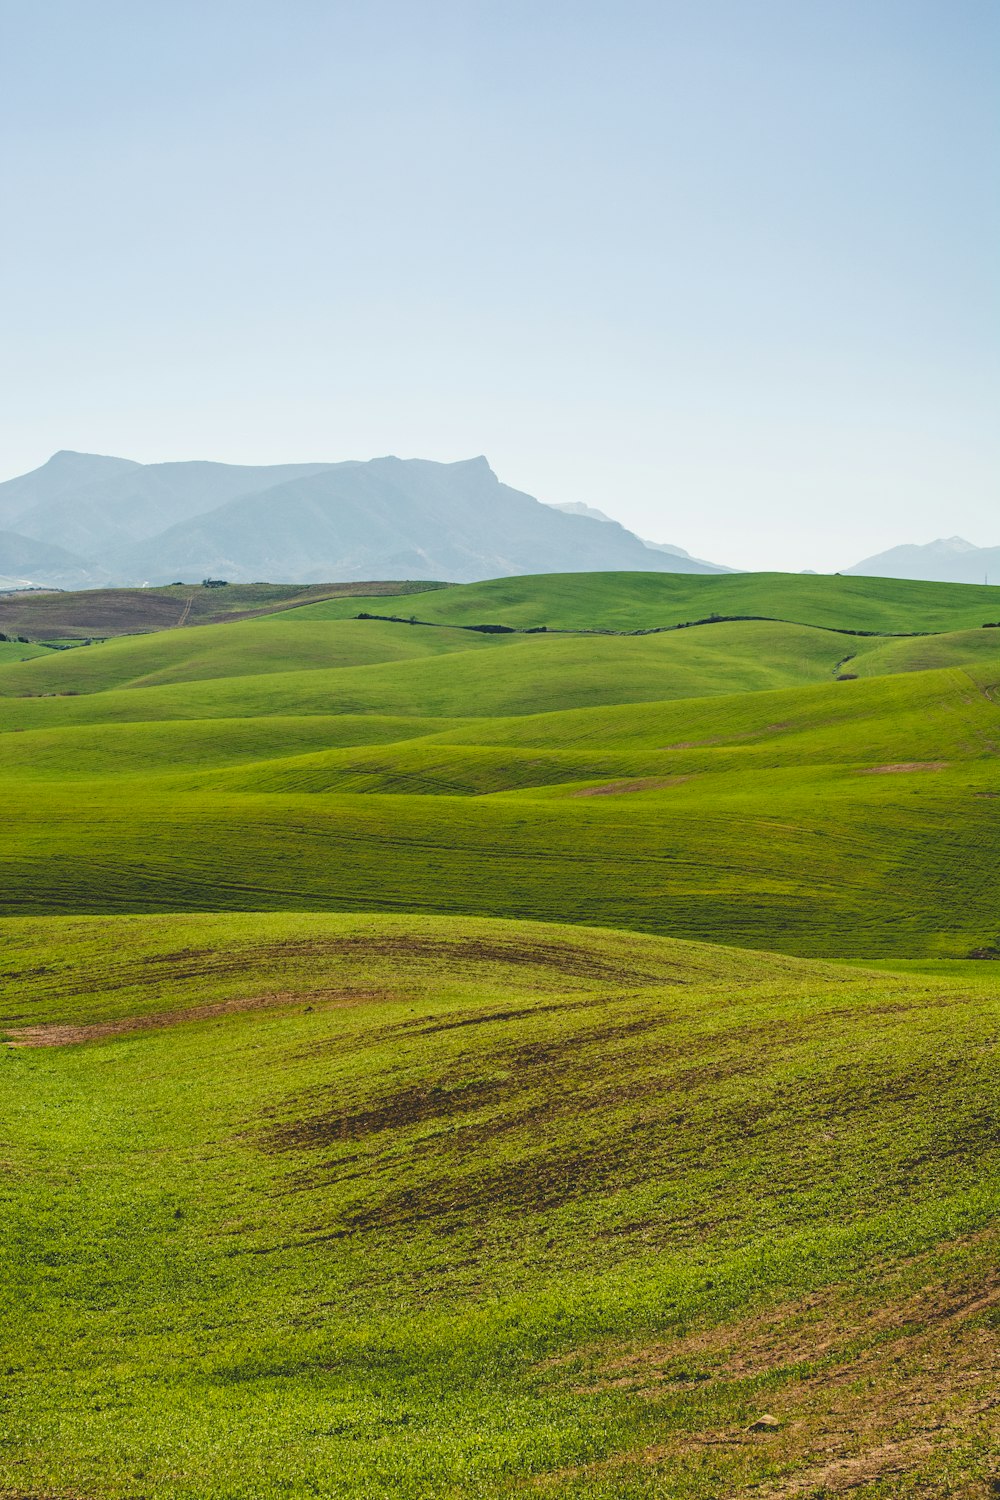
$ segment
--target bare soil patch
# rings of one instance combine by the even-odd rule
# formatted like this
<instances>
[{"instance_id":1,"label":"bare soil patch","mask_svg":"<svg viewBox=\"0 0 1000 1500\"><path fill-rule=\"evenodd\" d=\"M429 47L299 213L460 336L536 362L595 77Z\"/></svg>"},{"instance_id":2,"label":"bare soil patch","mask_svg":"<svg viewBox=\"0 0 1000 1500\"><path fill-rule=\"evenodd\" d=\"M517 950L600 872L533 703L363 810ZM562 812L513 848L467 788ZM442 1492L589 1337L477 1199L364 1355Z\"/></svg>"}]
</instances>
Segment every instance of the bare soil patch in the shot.
<instances>
[{"instance_id":1,"label":"bare soil patch","mask_svg":"<svg viewBox=\"0 0 1000 1500\"><path fill-rule=\"evenodd\" d=\"M601 786L580 789L569 794L575 797L584 797L608 795L619 795L666 788L692 779L692 775L676 775L662 778L646 778L610 782Z\"/></svg>"},{"instance_id":2,"label":"bare soil patch","mask_svg":"<svg viewBox=\"0 0 1000 1500\"><path fill-rule=\"evenodd\" d=\"M879 774L893 774L928 771L941 771L947 769L949 762L939 761L932 762L908 762L887 764L858 770L858 774L872 775Z\"/></svg>"},{"instance_id":3,"label":"bare soil patch","mask_svg":"<svg viewBox=\"0 0 1000 1500\"><path fill-rule=\"evenodd\" d=\"M237 997L224 1001L109 1021L77 1024L63 1023L40 1024L8 1030L6 1044L10 1047L44 1047L76 1044L144 1031L161 1029L189 1022L213 1019L226 1014L302 1004L318 1007L345 1007L388 998L383 992L370 990L337 990L332 991L281 992L250 997Z\"/></svg>"}]
</instances>

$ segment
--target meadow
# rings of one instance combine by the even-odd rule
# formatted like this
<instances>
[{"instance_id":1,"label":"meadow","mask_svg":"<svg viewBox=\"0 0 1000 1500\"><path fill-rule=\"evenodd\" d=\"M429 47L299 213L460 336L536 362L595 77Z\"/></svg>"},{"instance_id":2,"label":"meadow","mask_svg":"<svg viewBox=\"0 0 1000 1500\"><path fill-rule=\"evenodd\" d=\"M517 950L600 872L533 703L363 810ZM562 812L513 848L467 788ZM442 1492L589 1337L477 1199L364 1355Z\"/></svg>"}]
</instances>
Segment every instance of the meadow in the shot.
<instances>
[{"instance_id":1,"label":"meadow","mask_svg":"<svg viewBox=\"0 0 1000 1500\"><path fill-rule=\"evenodd\" d=\"M783 575L571 575L368 596L258 599L255 617L196 623L0 659L0 763L7 816L0 852L1 1234L0 1493L21 1500L507 1497L965 1496L1000 1494L1000 1280L996 1277L1000 1077L1000 645L998 589ZM94 613L85 596L65 596L62 619Z\"/></svg>"}]
</instances>

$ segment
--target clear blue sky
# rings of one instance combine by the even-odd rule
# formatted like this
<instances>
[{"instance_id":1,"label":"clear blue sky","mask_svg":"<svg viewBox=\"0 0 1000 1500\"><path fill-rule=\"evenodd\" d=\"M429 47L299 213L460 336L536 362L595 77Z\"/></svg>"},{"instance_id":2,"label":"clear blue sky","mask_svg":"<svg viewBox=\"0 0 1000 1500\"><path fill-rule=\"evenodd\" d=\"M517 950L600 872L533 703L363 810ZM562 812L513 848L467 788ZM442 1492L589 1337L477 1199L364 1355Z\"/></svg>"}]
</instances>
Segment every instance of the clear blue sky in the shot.
<instances>
[{"instance_id":1,"label":"clear blue sky","mask_svg":"<svg viewBox=\"0 0 1000 1500\"><path fill-rule=\"evenodd\" d=\"M485 452L502 478L549 501L585 500L650 536L739 566L835 569L892 543L960 533L981 544L999 544L997 64L1000 59L1000 4L982 0L365 0L0 0L0 477L32 468L61 446L152 460L193 457L260 462L397 455L453 459Z\"/></svg>"}]
</instances>

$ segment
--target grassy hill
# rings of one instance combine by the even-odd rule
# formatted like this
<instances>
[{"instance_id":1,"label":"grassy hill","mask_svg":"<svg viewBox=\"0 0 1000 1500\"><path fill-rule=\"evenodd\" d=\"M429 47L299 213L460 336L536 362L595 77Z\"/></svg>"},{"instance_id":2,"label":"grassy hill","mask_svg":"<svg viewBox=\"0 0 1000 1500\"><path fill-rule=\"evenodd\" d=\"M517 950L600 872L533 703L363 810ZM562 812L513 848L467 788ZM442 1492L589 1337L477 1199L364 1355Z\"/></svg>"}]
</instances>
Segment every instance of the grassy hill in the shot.
<instances>
[{"instance_id":1,"label":"grassy hill","mask_svg":"<svg viewBox=\"0 0 1000 1500\"><path fill-rule=\"evenodd\" d=\"M981 1494L995 1467L997 1137L996 990L960 981L894 976L618 933L498 922L303 916L44 920L7 923L8 1036L4 1239L5 1415L0 1477L14 1492L131 1496L489 1496L698 1497L838 1493L837 1475L870 1476L873 1495ZM781 1424L773 1433L747 1430L766 1411Z\"/></svg>"},{"instance_id":2,"label":"grassy hill","mask_svg":"<svg viewBox=\"0 0 1000 1500\"><path fill-rule=\"evenodd\" d=\"M500 623L519 628L630 630L672 626L717 615L766 617L834 629L886 632L935 631L974 628L1000 619L1000 586L928 583L894 579L765 573L710 575L622 573L610 572L548 575L500 579L439 590L405 611L427 621L460 625ZM350 612L345 602L330 601L306 606L313 617L335 618Z\"/></svg>"},{"instance_id":3,"label":"grassy hill","mask_svg":"<svg viewBox=\"0 0 1000 1500\"><path fill-rule=\"evenodd\" d=\"M440 614L440 626L359 620L356 597L275 612L0 661L0 766L7 814L0 854L0 1078L3 1086L0 1263L0 1494L15 1500L249 1500L594 1497L601 1500L988 1498L998 1485L999 965L1000 873L1000 639L991 590L853 579L593 575L439 589L384 612ZM639 635L584 633L648 629L713 612L780 615ZM515 623L512 633L478 634L460 624Z\"/></svg>"},{"instance_id":4,"label":"grassy hill","mask_svg":"<svg viewBox=\"0 0 1000 1500\"><path fill-rule=\"evenodd\" d=\"M0 630L25 634L33 638L104 638L121 634L172 629L286 609L312 601L341 597L356 599L393 597L430 590L437 585L425 582L376 582L322 585L230 584L223 588L205 588L200 585L180 584L151 588L50 591L23 590L0 595Z\"/></svg>"},{"instance_id":5,"label":"grassy hill","mask_svg":"<svg viewBox=\"0 0 1000 1500\"><path fill-rule=\"evenodd\" d=\"M997 943L1000 854L996 761L1000 639L986 630L904 640L854 637L856 681L838 681L844 639L822 629L749 621L646 636L488 635L366 621L321 621L293 615L95 645L0 669L3 711L0 762L17 813L0 854L5 912L296 909L417 911L595 923L823 957L960 956ZM928 671L899 654L928 648L953 665Z\"/></svg>"}]
</instances>

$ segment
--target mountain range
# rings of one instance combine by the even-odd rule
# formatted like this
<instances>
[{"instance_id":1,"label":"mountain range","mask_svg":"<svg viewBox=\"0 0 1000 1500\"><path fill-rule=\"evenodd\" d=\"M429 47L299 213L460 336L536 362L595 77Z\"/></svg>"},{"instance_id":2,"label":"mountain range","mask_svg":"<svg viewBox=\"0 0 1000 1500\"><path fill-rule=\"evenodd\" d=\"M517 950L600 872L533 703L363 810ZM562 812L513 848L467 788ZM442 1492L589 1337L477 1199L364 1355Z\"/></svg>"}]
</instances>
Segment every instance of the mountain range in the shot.
<instances>
[{"instance_id":1,"label":"mountain range","mask_svg":"<svg viewBox=\"0 0 1000 1500\"><path fill-rule=\"evenodd\" d=\"M680 546L641 539L602 511L581 502L548 505L501 482L483 456L454 463L385 457L364 461L250 466L201 461L142 464L129 459L62 450L33 472L0 483L0 588L38 586L71 589L197 581L209 575L235 582L265 581L296 583L402 579L471 582L503 576L573 571L730 572L729 568L691 555ZM1000 547L982 548L954 537L892 548L841 571L849 574L950 582L1000 582Z\"/></svg>"},{"instance_id":2,"label":"mountain range","mask_svg":"<svg viewBox=\"0 0 1000 1500\"><path fill-rule=\"evenodd\" d=\"M677 549L647 544L613 520L585 507L557 508L502 484L483 456L455 463L387 457L367 461L255 467L196 461L145 465L122 458L61 451L38 469L0 484L0 583L74 588L197 581L209 575L236 582L269 581L308 583L332 580L429 579L469 582L515 574L602 570L690 572L728 572Z\"/></svg>"},{"instance_id":3,"label":"mountain range","mask_svg":"<svg viewBox=\"0 0 1000 1500\"><path fill-rule=\"evenodd\" d=\"M1000 584L1000 547L978 547L958 536L919 545L901 545L869 558L843 571L850 574L946 582L989 583Z\"/></svg>"}]
</instances>

